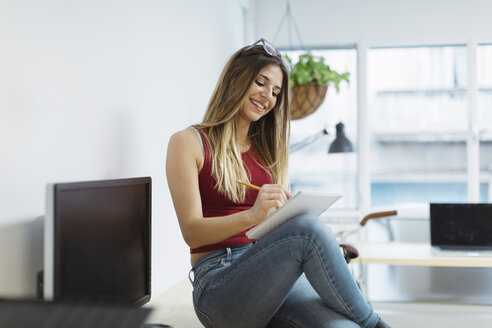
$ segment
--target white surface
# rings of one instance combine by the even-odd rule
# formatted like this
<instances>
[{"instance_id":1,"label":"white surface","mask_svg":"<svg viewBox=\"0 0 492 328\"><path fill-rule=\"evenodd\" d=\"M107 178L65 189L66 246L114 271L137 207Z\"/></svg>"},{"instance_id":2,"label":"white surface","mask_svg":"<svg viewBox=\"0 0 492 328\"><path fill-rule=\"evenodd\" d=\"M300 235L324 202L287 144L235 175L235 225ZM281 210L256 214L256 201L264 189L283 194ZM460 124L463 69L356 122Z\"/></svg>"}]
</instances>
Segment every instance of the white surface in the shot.
<instances>
[{"instance_id":1,"label":"white surface","mask_svg":"<svg viewBox=\"0 0 492 328\"><path fill-rule=\"evenodd\" d=\"M300 191L293 196L282 206L262 222L246 233L247 237L251 239L259 239L269 232L273 230L286 221L300 214L312 214L318 216L328 209L333 203L342 196L338 194L326 193L326 194L315 192Z\"/></svg>"},{"instance_id":2,"label":"white surface","mask_svg":"<svg viewBox=\"0 0 492 328\"><path fill-rule=\"evenodd\" d=\"M243 12L238 2L226 0L196 0L184 1L138 0L70 1L1 0L0 9L0 73L0 297L29 297L35 294L35 272L30 269L34 251L31 247L31 222L38 216L44 214L45 185L49 182L93 180L145 176L153 177L152 293L155 297L189 272L189 251L181 236L164 173L167 144L171 134L201 120L222 68L228 56L243 45Z\"/></svg>"},{"instance_id":3,"label":"white surface","mask_svg":"<svg viewBox=\"0 0 492 328\"><path fill-rule=\"evenodd\" d=\"M432 246L431 249L432 254L436 255L436 256L459 257L490 257L492 260L492 250L456 250L444 249L437 246Z\"/></svg>"},{"instance_id":4,"label":"white surface","mask_svg":"<svg viewBox=\"0 0 492 328\"><path fill-rule=\"evenodd\" d=\"M355 245L359 251L359 258L352 261L363 264L376 263L382 263L394 265L419 266L461 267L492 267L492 256L488 257L466 256L443 256L437 255L432 252L430 244L426 243L407 243L390 242L386 243L356 243Z\"/></svg>"},{"instance_id":5,"label":"white surface","mask_svg":"<svg viewBox=\"0 0 492 328\"><path fill-rule=\"evenodd\" d=\"M198 328L203 326L196 316L192 301L192 293L193 289L189 279L185 279L173 286L164 293L147 304L145 306L153 309L147 323L158 323L171 325L174 328Z\"/></svg>"}]
</instances>

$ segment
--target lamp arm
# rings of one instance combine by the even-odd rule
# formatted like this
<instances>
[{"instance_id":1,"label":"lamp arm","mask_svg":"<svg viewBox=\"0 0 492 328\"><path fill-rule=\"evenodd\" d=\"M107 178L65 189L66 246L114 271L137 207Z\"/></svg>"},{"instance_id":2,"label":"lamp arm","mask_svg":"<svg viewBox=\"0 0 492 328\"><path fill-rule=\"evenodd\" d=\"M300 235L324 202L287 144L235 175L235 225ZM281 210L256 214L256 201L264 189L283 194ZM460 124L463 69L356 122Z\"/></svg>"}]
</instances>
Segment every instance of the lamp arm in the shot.
<instances>
[{"instance_id":1,"label":"lamp arm","mask_svg":"<svg viewBox=\"0 0 492 328\"><path fill-rule=\"evenodd\" d=\"M291 153L293 153L313 143L322 137L329 134L326 128L324 128L324 129L313 135L309 136L301 141L296 143L292 144L289 151Z\"/></svg>"}]
</instances>

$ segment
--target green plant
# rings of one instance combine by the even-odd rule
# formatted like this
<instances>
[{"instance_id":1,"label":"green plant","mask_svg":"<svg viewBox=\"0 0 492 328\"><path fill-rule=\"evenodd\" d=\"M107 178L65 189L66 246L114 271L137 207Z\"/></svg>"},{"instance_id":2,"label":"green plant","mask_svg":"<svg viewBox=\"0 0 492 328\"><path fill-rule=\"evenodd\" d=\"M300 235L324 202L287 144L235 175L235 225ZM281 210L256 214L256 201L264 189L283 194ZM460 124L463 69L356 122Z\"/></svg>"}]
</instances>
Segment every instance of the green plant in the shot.
<instances>
[{"instance_id":1,"label":"green plant","mask_svg":"<svg viewBox=\"0 0 492 328\"><path fill-rule=\"evenodd\" d=\"M328 85L333 84L338 94L340 87L341 80L349 83L349 72L339 73L330 69L330 66L324 63L324 58L316 56L309 52L306 53L301 55L300 54L298 62L294 65L290 74L290 85L293 86L297 84L300 85L308 83L317 83L315 84L330 86ZM286 55L288 61L292 66L292 60Z\"/></svg>"}]
</instances>

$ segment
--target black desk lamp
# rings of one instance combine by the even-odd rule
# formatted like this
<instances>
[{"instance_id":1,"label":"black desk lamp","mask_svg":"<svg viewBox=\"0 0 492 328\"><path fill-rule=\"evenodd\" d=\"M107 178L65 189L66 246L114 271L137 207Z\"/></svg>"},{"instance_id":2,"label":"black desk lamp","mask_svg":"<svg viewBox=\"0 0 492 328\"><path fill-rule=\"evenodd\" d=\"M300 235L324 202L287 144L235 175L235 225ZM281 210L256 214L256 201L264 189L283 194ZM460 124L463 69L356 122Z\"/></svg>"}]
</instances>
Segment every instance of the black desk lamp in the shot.
<instances>
[{"instance_id":1,"label":"black desk lamp","mask_svg":"<svg viewBox=\"0 0 492 328\"><path fill-rule=\"evenodd\" d=\"M335 139L330 146L328 152L331 153L349 152L353 152L353 146L349 139L346 136L344 132L344 124L340 122L336 125L336 137Z\"/></svg>"},{"instance_id":2,"label":"black desk lamp","mask_svg":"<svg viewBox=\"0 0 492 328\"><path fill-rule=\"evenodd\" d=\"M328 153L353 152L353 146L349 139L346 136L344 132L344 124L340 122L336 125L336 137L328 149ZM319 132L297 143L291 145L290 149L290 153L293 153L313 143L322 137L329 134L326 128Z\"/></svg>"}]
</instances>

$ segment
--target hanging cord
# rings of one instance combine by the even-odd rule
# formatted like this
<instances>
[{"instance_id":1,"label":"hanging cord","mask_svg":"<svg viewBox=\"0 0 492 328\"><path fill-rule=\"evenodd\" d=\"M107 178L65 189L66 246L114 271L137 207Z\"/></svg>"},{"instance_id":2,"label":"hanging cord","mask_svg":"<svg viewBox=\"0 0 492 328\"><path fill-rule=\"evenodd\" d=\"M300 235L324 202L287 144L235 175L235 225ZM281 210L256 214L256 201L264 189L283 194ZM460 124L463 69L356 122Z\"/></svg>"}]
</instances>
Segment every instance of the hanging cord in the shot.
<instances>
[{"instance_id":1,"label":"hanging cord","mask_svg":"<svg viewBox=\"0 0 492 328\"><path fill-rule=\"evenodd\" d=\"M291 11L290 4L290 0L286 0L286 11L278 27L273 40L273 44L276 44L276 41L279 34L282 26L286 18L287 18L288 22L288 31L289 45L291 49L293 48L292 31L292 27L294 27L301 49L305 50L306 49L302 41L299 30L296 23Z\"/></svg>"}]
</instances>

